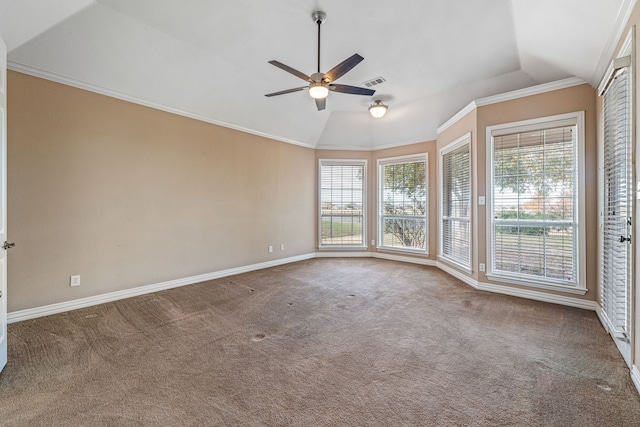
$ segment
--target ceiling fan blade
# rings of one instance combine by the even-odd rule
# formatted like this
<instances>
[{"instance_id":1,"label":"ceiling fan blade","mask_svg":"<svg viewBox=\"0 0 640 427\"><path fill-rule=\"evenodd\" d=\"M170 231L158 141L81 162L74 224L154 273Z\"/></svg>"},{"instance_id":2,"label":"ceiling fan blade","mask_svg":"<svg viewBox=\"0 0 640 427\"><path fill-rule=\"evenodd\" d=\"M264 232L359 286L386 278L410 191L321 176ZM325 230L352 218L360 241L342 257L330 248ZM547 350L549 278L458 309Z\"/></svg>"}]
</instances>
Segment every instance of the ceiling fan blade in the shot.
<instances>
[{"instance_id":1,"label":"ceiling fan blade","mask_svg":"<svg viewBox=\"0 0 640 427\"><path fill-rule=\"evenodd\" d=\"M330 89L329 90L342 93L361 95L370 96L374 94L375 90L346 85L334 84L330 84L326 86Z\"/></svg>"},{"instance_id":2,"label":"ceiling fan blade","mask_svg":"<svg viewBox=\"0 0 640 427\"><path fill-rule=\"evenodd\" d=\"M298 77L306 81L312 82L313 80L307 75L293 68L279 62L279 61L271 60L273 61L269 61L269 63L283 70L288 72L293 75Z\"/></svg>"},{"instance_id":3,"label":"ceiling fan blade","mask_svg":"<svg viewBox=\"0 0 640 427\"><path fill-rule=\"evenodd\" d=\"M321 98L323 99L315 99L316 104L318 112L319 111L324 110L326 106L326 98Z\"/></svg>"},{"instance_id":4,"label":"ceiling fan blade","mask_svg":"<svg viewBox=\"0 0 640 427\"><path fill-rule=\"evenodd\" d=\"M355 54L336 66L325 74L324 77L325 81L332 82L336 80L345 74L361 62L364 58L358 54Z\"/></svg>"},{"instance_id":5,"label":"ceiling fan blade","mask_svg":"<svg viewBox=\"0 0 640 427\"><path fill-rule=\"evenodd\" d=\"M273 93L267 94L264 96L269 97L276 96L286 94L300 91L306 89L308 89L308 86L304 86L302 87L301 87L285 90Z\"/></svg>"}]
</instances>

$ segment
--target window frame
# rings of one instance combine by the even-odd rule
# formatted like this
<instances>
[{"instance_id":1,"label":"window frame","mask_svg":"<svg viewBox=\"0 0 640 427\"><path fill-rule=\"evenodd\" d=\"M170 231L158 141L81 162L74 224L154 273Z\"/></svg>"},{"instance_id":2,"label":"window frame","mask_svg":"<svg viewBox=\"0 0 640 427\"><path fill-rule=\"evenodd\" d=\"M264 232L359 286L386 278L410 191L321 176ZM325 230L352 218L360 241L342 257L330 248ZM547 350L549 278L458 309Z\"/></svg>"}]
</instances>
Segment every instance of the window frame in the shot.
<instances>
[{"instance_id":1,"label":"window frame","mask_svg":"<svg viewBox=\"0 0 640 427\"><path fill-rule=\"evenodd\" d=\"M318 250L345 250L349 251L360 250L368 250L367 241L368 232L367 225L368 221L367 214L367 183L368 163L366 159L318 159L318 179L317 188L318 193L317 198L318 202L317 215L318 239ZM323 166L363 166L362 205L362 244L345 245L337 244L322 244L322 237L322 170Z\"/></svg>"},{"instance_id":2,"label":"window frame","mask_svg":"<svg viewBox=\"0 0 640 427\"><path fill-rule=\"evenodd\" d=\"M493 281L584 295L587 291L586 282L586 250L585 237L586 233L585 210L585 115L584 111L573 112L502 124L487 126L486 131L487 155L487 171L486 192L487 196L486 235L487 278ZM577 157L575 161L577 186L575 196L577 203L578 210L575 217L576 231L574 250L576 254L576 277L573 283L541 277L523 277L517 274L494 270L493 250L495 206L494 201L494 137L516 133L549 129L567 124L576 125L576 131Z\"/></svg>"},{"instance_id":3,"label":"window frame","mask_svg":"<svg viewBox=\"0 0 640 427\"><path fill-rule=\"evenodd\" d=\"M377 178L377 241L376 249L379 251L385 251L428 256L429 251L429 170L428 153L425 152L416 154L377 159ZM425 162L425 250L403 247L384 246L383 219L386 216L383 214L384 204L384 184L383 179L384 175L383 170L384 166L396 164L419 162Z\"/></svg>"},{"instance_id":4,"label":"window frame","mask_svg":"<svg viewBox=\"0 0 640 427\"><path fill-rule=\"evenodd\" d=\"M473 157L472 134L473 133L469 132L441 148L439 151L439 207L438 215L439 219L439 237L438 260L445 262L469 274L473 274L473 253L474 212ZM469 216L469 263L465 264L456 259L447 256L444 252L444 214L445 210L444 201L444 187L445 183L444 170L444 156L453 152L461 148L467 144L469 148L469 193L470 197Z\"/></svg>"}]
</instances>

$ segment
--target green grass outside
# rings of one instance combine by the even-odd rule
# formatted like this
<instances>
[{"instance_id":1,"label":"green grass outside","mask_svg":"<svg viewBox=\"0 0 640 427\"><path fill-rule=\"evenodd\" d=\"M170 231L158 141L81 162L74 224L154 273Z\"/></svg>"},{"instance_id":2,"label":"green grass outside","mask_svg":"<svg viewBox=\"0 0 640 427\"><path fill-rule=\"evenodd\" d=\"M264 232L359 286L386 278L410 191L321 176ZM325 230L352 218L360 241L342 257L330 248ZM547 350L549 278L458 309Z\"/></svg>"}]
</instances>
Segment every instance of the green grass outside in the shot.
<instances>
[{"instance_id":1,"label":"green grass outside","mask_svg":"<svg viewBox=\"0 0 640 427\"><path fill-rule=\"evenodd\" d=\"M362 234L362 223L338 222L334 222L327 220L322 220L322 238L337 238L349 236Z\"/></svg>"}]
</instances>

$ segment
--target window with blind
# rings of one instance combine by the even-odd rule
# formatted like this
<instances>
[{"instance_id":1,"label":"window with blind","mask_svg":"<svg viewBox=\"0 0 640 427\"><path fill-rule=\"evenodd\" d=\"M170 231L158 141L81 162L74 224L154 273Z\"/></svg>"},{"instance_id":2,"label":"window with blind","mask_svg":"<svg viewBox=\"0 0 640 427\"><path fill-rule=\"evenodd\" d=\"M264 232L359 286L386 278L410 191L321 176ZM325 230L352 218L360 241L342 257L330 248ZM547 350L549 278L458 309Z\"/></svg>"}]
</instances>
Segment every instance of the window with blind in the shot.
<instances>
[{"instance_id":1,"label":"window with blind","mask_svg":"<svg viewBox=\"0 0 640 427\"><path fill-rule=\"evenodd\" d=\"M580 160L583 144L583 112L488 128L491 143L491 163L489 184L491 193L490 234L488 253L491 259L488 275L490 279L499 279L536 286L556 288L582 288L579 282L582 233L583 197L579 197L582 184Z\"/></svg>"},{"instance_id":2,"label":"window with blind","mask_svg":"<svg viewBox=\"0 0 640 427\"><path fill-rule=\"evenodd\" d=\"M471 269L471 138L469 133L441 150L441 216L440 245L440 257L444 259L467 269Z\"/></svg>"},{"instance_id":3,"label":"window with blind","mask_svg":"<svg viewBox=\"0 0 640 427\"><path fill-rule=\"evenodd\" d=\"M410 251L425 254L427 250L427 154L418 155L378 160L379 202L378 248L385 249Z\"/></svg>"},{"instance_id":4,"label":"window with blind","mask_svg":"<svg viewBox=\"0 0 640 427\"><path fill-rule=\"evenodd\" d=\"M319 204L320 208L319 217L319 242L320 248L362 248L366 246L365 241L366 228L365 223L365 191L366 161L342 160L320 160L319 167Z\"/></svg>"},{"instance_id":5,"label":"window with blind","mask_svg":"<svg viewBox=\"0 0 640 427\"><path fill-rule=\"evenodd\" d=\"M629 333L631 328L630 285L633 281L632 275L633 257L633 246L631 241L633 233L633 195L632 136L631 125L632 97L631 58L627 56L615 60L610 68L610 73L601 86L599 93L603 98L603 136L600 175L602 186L600 205L600 244L600 315L612 335L618 338L617 344L626 360L630 363Z\"/></svg>"}]
</instances>

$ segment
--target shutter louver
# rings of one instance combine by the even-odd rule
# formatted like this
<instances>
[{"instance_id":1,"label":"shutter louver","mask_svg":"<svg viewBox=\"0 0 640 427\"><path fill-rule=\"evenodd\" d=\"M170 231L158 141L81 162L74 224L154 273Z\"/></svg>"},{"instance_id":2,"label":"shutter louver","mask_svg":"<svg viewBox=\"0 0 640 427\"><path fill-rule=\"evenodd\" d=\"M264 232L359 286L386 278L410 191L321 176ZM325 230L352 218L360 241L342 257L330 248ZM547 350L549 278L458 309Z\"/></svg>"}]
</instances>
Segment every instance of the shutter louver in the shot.
<instances>
[{"instance_id":1,"label":"shutter louver","mask_svg":"<svg viewBox=\"0 0 640 427\"><path fill-rule=\"evenodd\" d=\"M603 106L604 148L603 171L604 182L601 269L601 283L600 292L602 311L614 336L624 338L629 330L627 309L628 305L628 286L630 282L630 245L626 242L621 242L620 237L628 237L631 213L631 189L627 187L632 181L631 154L629 120L629 76L628 67L616 71L604 94Z\"/></svg>"},{"instance_id":2,"label":"shutter louver","mask_svg":"<svg viewBox=\"0 0 640 427\"><path fill-rule=\"evenodd\" d=\"M466 143L462 146L444 154L442 158L442 227L442 256L467 268L471 268L471 211L471 161L470 144Z\"/></svg>"}]
</instances>

